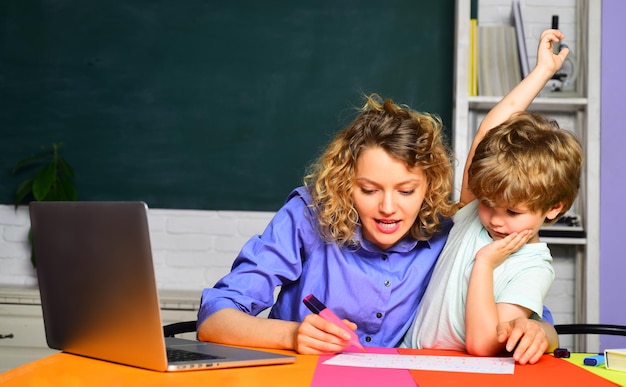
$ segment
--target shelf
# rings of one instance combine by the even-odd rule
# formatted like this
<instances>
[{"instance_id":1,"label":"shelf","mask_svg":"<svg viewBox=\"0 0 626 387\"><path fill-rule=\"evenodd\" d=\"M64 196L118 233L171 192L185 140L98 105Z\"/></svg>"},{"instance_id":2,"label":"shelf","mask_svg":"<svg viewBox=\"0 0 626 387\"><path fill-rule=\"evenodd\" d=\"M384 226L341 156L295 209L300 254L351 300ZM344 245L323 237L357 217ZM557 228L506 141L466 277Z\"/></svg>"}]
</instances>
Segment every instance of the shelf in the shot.
<instances>
[{"instance_id":1,"label":"shelf","mask_svg":"<svg viewBox=\"0 0 626 387\"><path fill-rule=\"evenodd\" d=\"M538 97L533 102L531 106L528 110L532 111L551 112L569 112L584 111L587 106L587 98L573 97ZM490 96L472 96L468 98L468 108L475 110L489 110L502 99L502 97Z\"/></svg>"},{"instance_id":2,"label":"shelf","mask_svg":"<svg viewBox=\"0 0 626 387\"><path fill-rule=\"evenodd\" d=\"M159 299L161 309L191 311L197 311L200 306L200 298L201 294L199 291L181 290L171 290L165 289L159 291ZM39 290L38 288L33 288L6 286L0 287L0 304L31 305L41 305Z\"/></svg>"},{"instance_id":3,"label":"shelf","mask_svg":"<svg viewBox=\"0 0 626 387\"><path fill-rule=\"evenodd\" d=\"M540 237L540 241L548 244L557 245L579 245L583 246L587 244L587 238L580 238L558 237Z\"/></svg>"}]
</instances>

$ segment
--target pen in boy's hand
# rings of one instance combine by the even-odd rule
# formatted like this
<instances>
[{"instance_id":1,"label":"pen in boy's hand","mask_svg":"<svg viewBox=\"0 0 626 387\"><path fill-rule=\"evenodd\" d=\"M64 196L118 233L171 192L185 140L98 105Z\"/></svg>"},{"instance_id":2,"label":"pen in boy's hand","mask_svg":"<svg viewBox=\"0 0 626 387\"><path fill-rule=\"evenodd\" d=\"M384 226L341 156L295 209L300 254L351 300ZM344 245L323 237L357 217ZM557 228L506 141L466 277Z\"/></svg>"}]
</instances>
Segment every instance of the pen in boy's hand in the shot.
<instances>
[{"instance_id":1,"label":"pen in boy's hand","mask_svg":"<svg viewBox=\"0 0 626 387\"><path fill-rule=\"evenodd\" d=\"M352 330L328 308L320 301L314 295L310 294L303 299L303 303L314 313L319 315L326 320L335 324L342 328L350 334L350 343L365 353L365 349L360 342L356 333Z\"/></svg>"}]
</instances>

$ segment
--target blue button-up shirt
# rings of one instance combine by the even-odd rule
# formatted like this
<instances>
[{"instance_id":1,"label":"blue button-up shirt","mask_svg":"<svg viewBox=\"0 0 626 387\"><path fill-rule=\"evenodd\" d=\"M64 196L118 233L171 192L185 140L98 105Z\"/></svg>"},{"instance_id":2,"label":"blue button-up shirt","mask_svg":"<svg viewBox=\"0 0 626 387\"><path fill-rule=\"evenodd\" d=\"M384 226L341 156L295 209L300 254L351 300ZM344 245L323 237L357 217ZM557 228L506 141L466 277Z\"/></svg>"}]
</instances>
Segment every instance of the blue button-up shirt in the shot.
<instances>
[{"instance_id":1,"label":"blue button-up shirt","mask_svg":"<svg viewBox=\"0 0 626 387\"><path fill-rule=\"evenodd\" d=\"M311 196L302 186L292 192L284 205L276 214L263 233L252 238L243 247L233 264L232 270L212 288L204 289L197 324L216 311L225 308L235 308L254 316L272 306L269 317L300 322L310 312L301 301L306 295L313 294L340 317L356 322L359 339L365 346L388 347L397 346L413 319L429 281L437 258L447 238L450 222L446 222L444 230L427 241L419 241L407 236L386 251L362 238L358 248L342 247L324 241L319 232L315 215L307 206ZM282 289L274 303L274 291L279 285Z\"/></svg>"}]
</instances>

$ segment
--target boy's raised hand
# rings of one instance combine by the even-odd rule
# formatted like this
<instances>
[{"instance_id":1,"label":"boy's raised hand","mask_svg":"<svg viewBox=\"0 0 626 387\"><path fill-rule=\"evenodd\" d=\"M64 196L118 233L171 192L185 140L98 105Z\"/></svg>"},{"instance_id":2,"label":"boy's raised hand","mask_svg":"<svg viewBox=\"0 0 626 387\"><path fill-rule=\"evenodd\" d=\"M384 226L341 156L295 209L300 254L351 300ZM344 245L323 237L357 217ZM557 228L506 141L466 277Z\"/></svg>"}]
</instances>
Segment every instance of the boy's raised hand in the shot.
<instances>
[{"instance_id":1,"label":"boy's raised hand","mask_svg":"<svg viewBox=\"0 0 626 387\"><path fill-rule=\"evenodd\" d=\"M558 54L554 54L554 44L561 41L564 37L560 30L550 29L542 32L538 46L536 67L544 69L550 73L553 74L560 70L569 52L569 48L563 46Z\"/></svg>"}]
</instances>

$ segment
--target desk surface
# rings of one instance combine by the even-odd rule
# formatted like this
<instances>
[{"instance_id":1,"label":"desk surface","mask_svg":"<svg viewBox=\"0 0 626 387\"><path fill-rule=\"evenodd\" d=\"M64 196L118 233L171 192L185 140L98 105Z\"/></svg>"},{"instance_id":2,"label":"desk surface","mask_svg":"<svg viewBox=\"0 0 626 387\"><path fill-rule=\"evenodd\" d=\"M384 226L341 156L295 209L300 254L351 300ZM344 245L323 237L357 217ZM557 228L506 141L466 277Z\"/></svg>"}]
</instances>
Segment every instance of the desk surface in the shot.
<instances>
[{"instance_id":1,"label":"desk surface","mask_svg":"<svg viewBox=\"0 0 626 387\"><path fill-rule=\"evenodd\" d=\"M162 386L207 385L240 386L328 386L329 367L337 367L321 364L325 357L296 354L296 362L292 364L197 371L163 373L125 366L63 353L58 353L0 374L0 383L3 387L14 386L56 386L60 385L79 386L135 386L139 385ZM516 365L515 375L474 374L455 372L425 371L410 371L410 377L405 378L407 386L440 386L473 385L505 387L538 385L589 386L597 387L618 385L570 362L545 355L537 364L524 366ZM343 367L338 373L336 368L330 372L335 377L339 374L342 380L334 379L340 386L381 386L381 381L390 370L378 370L364 373L353 367ZM401 349L401 353L440 355L465 355L450 351L418 350L407 350ZM405 370L392 370L396 372L408 372ZM286 351L275 351L282 353L293 353Z\"/></svg>"}]
</instances>

